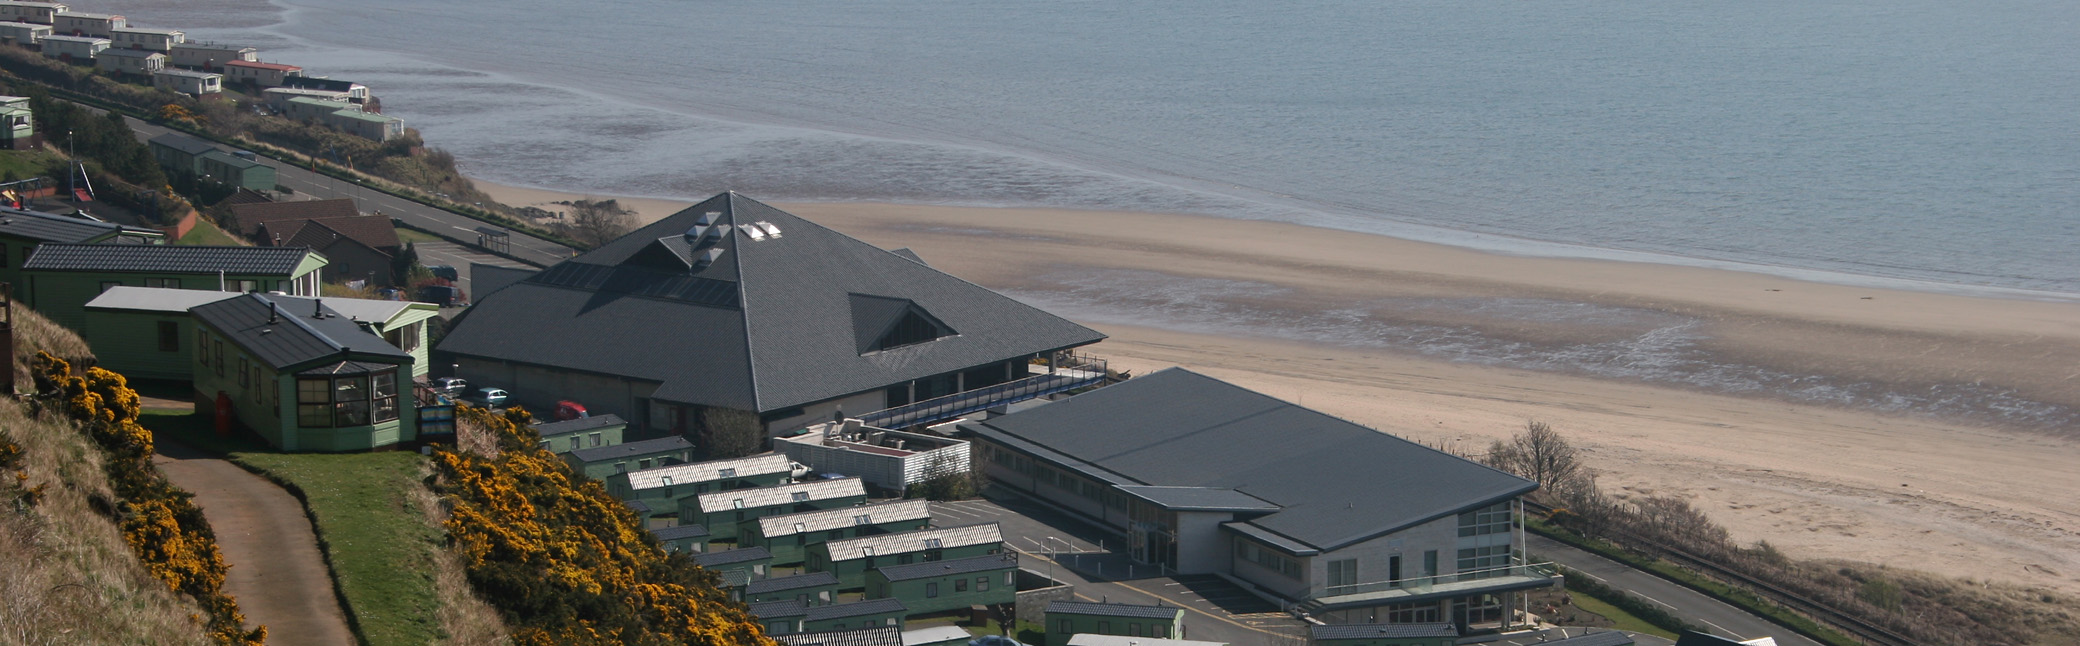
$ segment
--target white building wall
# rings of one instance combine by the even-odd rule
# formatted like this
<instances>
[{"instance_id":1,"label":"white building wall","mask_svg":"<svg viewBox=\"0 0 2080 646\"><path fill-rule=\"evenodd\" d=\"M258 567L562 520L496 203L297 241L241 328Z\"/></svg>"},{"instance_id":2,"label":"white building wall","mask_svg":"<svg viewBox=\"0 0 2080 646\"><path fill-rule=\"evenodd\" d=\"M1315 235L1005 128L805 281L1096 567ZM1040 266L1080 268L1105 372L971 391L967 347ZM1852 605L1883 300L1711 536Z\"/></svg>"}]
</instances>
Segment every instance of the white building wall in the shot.
<instances>
[{"instance_id":1,"label":"white building wall","mask_svg":"<svg viewBox=\"0 0 2080 646\"><path fill-rule=\"evenodd\" d=\"M11 22L0 23L0 40L21 46L27 46L38 45L43 37L51 35L52 30L49 26L29 23Z\"/></svg>"},{"instance_id":2,"label":"white building wall","mask_svg":"<svg viewBox=\"0 0 2080 646\"><path fill-rule=\"evenodd\" d=\"M1388 582L1391 556L1401 556L1401 579L1409 579L1425 575L1422 571L1424 552L1436 549L1439 562L1437 576L1456 573L1456 550L1460 540L1457 536L1457 515L1455 514L1398 532L1345 547L1311 559L1307 571L1310 582L1310 596L1318 597L1326 594L1328 562L1355 558L1357 562L1357 580L1359 584Z\"/></svg>"}]
</instances>

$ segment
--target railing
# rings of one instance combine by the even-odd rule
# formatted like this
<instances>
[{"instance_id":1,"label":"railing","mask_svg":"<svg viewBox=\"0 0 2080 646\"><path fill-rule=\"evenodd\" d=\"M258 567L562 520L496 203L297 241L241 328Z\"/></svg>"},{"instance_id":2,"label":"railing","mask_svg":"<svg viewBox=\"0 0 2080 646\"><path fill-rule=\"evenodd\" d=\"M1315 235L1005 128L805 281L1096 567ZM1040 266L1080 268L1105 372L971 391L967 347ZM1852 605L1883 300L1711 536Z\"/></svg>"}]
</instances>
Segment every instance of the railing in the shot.
<instances>
[{"instance_id":1,"label":"railing","mask_svg":"<svg viewBox=\"0 0 2080 646\"><path fill-rule=\"evenodd\" d=\"M1079 388L1100 385L1107 379L1106 363L1100 359L1071 355L1051 372L860 415L859 419L871 426L895 429L951 419L1004 404L1027 400Z\"/></svg>"},{"instance_id":2,"label":"railing","mask_svg":"<svg viewBox=\"0 0 2080 646\"><path fill-rule=\"evenodd\" d=\"M1324 597L1344 596L1394 590L1403 591L1411 595L1428 593L1442 586L1506 577L1549 578L1558 575L1558 570L1554 563L1512 565L1465 571L1452 574L1404 578L1404 579L1345 585L1326 586ZM1455 586L1462 588L1478 586Z\"/></svg>"}]
</instances>

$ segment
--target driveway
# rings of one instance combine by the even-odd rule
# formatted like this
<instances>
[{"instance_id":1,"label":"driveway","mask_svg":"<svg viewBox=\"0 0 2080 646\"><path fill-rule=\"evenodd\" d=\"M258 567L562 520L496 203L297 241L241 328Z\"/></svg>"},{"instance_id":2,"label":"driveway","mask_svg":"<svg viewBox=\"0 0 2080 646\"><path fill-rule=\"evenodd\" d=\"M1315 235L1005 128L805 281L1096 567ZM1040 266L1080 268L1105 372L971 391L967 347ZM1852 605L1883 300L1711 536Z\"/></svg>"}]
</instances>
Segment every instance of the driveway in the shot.
<instances>
[{"instance_id":1,"label":"driveway","mask_svg":"<svg viewBox=\"0 0 2080 646\"><path fill-rule=\"evenodd\" d=\"M230 566L224 590L236 598L249 626L266 624L271 644L356 645L334 593L333 583L317 548L315 536L300 502L280 487L227 461L161 439L153 461L172 483L192 493L215 534L224 559Z\"/></svg>"}]
</instances>

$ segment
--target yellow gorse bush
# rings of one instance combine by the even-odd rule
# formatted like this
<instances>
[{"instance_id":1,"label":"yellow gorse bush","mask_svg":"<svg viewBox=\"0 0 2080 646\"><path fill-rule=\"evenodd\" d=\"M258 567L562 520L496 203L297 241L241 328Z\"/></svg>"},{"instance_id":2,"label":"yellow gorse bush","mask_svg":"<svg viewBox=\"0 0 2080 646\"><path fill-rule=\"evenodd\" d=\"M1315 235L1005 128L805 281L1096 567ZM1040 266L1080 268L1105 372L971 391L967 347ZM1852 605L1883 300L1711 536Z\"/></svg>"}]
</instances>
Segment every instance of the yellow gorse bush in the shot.
<instances>
[{"instance_id":1,"label":"yellow gorse bush","mask_svg":"<svg viewBox=\"0 0 2080 646\"><path fill-rule=\"evenodd\" d=\"M38 405L72 419L106 453L105 470L119 500L116 513L123 537L148 571L175 591L193 597L207 613L197 620L206 624L213 639L222 644L255 645L264 643L267 631L264 626L247 632L235 601L221 590L227 569L208 524L188 494L167 482L150 460L155 448L151 432L138 424L140 398L120 374L92 367L82 376L73 376L69 363L40 351L33 364Z\"/></svg>"},{"instance_id":2,"label":"yellow gorse bush","mask_svg":"<svg viewBox=\"0 0 2080 646\"><path fill-rule=\"evenodd\" d=\"M466 407L458 409L458 422L484 427L497 437L499 449L494 457L448 450L435 452L436 488L452 511L445 527L474 587L505 616L517 644L773 644L753 618L720 590L718 578L680 554L666 555L622 502L610 496L598 482L575 475L559 457L540 448L523 410L501 415Z\"/></svg>"}]
</instances>

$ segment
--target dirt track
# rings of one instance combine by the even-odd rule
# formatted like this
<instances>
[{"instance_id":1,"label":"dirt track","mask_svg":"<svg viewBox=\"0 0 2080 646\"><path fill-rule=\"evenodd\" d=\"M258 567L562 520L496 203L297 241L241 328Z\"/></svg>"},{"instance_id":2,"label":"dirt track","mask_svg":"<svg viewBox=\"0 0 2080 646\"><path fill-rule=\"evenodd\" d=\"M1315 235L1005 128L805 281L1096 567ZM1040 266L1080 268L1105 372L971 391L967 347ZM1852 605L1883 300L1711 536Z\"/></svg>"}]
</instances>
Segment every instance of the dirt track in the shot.
<instances>
[{"instance_id":1,"label":"dirt track","mask_svg":"<svg viewBox=\"0 0 2080 646\"><path fill-rule=\"evenodd\" d=\"M225 589L236 598L250 626L263 624L269 627L269 644L355 645L301 503L282 488L229 462L162 440L153 461L174 484L192 493L214 531L224 557L230 566Z\"/></svg>"}]
</instances>

